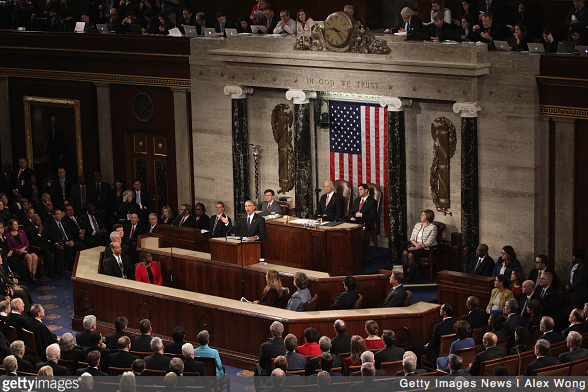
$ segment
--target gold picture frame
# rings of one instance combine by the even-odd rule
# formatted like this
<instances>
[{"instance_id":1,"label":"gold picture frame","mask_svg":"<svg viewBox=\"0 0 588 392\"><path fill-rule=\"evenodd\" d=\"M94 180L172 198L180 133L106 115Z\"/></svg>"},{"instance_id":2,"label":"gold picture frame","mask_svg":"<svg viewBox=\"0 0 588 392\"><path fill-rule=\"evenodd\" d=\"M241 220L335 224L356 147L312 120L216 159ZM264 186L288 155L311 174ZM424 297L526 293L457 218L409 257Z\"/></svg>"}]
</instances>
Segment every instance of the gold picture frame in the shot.
<instances>
[{"instance_id":1,"label":"gold picture frame","mask_svg":"<svg viewBox=\"0 0 588 392\"><path fill-rule=\"evenodd\" d=\"M30 168L34 170L35 163L49 163L48 155L52 154L49 138L54 137L54 131L52 136L47 135L48 131L47 117L52 119L57 117L57 112L61 115L63 122L67 125L63 131L63 139L66 145L70 142L73 136L75 148L70 148L66 154L62 154L59 163L67 162L70 170L75 168L77 171L76 176L83 173L83 155L82 144L80 100L29 96L23 96L25 127L26 155Z\"/></svg>"}]
</instances>

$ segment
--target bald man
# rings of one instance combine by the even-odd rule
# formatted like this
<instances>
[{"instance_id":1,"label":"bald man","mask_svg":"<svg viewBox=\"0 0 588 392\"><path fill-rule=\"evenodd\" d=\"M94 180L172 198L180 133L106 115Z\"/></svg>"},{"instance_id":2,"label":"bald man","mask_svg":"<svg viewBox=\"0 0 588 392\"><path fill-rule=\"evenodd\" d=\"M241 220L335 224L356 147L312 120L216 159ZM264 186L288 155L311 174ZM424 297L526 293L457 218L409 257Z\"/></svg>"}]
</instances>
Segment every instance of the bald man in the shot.
<instances>
[{"instance_id":1,"label":"bald man","mask_svg":"<svg viewBox=\"0 0 588 392\"><path fill-rule=\"evenodd\" d=\"M472 363L466 370L468 372L473 376L479 376L480 366L482 362L494 359L505 357L507 354L506 348L502 347L496 347L497 337L494 333L488 332L483 337L483 343L485 350L475 355L474 359Z\"/></svg>"}]
</instances>

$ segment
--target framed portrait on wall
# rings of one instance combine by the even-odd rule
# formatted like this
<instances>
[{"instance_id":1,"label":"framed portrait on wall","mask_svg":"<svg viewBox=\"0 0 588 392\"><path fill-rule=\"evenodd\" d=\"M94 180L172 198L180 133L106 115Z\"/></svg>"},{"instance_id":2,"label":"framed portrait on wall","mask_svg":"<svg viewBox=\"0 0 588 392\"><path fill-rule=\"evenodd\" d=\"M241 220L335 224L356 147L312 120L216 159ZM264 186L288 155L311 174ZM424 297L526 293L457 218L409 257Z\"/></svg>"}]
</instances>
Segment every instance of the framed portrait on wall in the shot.
<instances>
[{"instance_id":1,"label":"framed portrait on wall","mask_svg":"<svg viewBox=\"0 0 588 392\"><path fill-rule=\"evenodd\" d=\"M30 168L34 171L38 179L50 179L55 178L58 167L64 167L69 178L77 181L77 175L83 173L83 165L80 104L80 100L27 96L23 96L24 105L26 148L26 153Z\"/></svg>"}]
</instances>

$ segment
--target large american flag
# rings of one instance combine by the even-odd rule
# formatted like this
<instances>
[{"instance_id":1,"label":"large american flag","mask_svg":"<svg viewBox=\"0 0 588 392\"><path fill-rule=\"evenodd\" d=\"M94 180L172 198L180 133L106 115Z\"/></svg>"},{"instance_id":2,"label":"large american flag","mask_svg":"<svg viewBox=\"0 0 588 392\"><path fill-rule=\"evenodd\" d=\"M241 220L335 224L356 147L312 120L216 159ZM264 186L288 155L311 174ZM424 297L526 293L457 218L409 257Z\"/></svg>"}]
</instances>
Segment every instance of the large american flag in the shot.
<instances>
[{"instance_id":1,"label":"large american flag","mask_svg":"<svg viewBox=\"0 0 588 392\"><path fill-rule=\"evenodd\" d=\"M357 197L357 188L362 183L376 183L382 190L383 196L380 220L380 236L388 235L388 185L387 166L388 110L376 104L330 100L329 104L330 122L330 176L332 180L344 179L350 182L354 192L353 197Z\"/></svg>"}]
</instances>

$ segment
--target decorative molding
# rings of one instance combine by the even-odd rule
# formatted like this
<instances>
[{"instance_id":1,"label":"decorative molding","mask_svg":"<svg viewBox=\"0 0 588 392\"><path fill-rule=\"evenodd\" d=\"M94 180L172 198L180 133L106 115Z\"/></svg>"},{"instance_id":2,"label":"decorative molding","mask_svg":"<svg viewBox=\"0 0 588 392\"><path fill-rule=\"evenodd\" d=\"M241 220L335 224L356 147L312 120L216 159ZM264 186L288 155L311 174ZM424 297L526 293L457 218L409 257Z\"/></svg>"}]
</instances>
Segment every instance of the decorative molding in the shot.
<instances>
[{"instance_id":1,"label":"decorative molding","mask_svg":"<svg viewBox=\"0 0 588 392\"><path fill-rule=\"evenodd\" d=\"M314 99L317 97L317 93L315 91L311 91L295 89L291 89L286 92L286 99L293 100L293 103L298 105L301 104L308 104L310 99Z\"/></svg>"},{"instance_id":2,"label":"decorative molding","mask_svg":"<svg viewBox=\"0 0 588 392\"><path fill-rule=\"evenodd\" d=\"M453 111L456 113L460 113L462 117L466 117L473 118L478 116L477 112L481 111L481 107L475 102L456 102L453 106Z\"/></svg>"},{"instance_id":3,"label":"decorative molding","mask_svg":"<svg viewBox=\"0 0 588 392\"><path fill-rule=\"evenodd\" d=\"M84 72L73 72L50 70L22 69L12 68L0 68L0 76L40 79L63 80L71 80L79 82L86 82L131 85L142 85L166 87L174 87L188 89L192 86L190 79L181 79L143 76L108 74L100 74Z\"/></svg>"},{"instance_id":4,"label":"decorative molding","mask_svg":"<svg viewBox=\"0 0 588 392\"><path fill-rule=\"evenodd\" d=\"M348 100L353 101L368 102L372 103L375 102L379 102L382 96L380 95L358 94L353 93L349 93L329 92L322 91L317 93L317 97L320 99L324 99L329 100L327 99Z\"/></svg>"},{"instance_id":5,"label":"decorative molding","mask_svg":"<svg viewBox=\"0 0 588 392\"><path fill-rule=\"evenodd\" d=\"M137 324L142 320L145 319L152 320L152 310L148 303L143 302L142 302L135 304L135 308Z\"/></svg>"},{"instance_id":6,"label":"decorative molding","mask_svg":"<svg viewBox=\"0 0 588 392\"><path fill-rule=\"evenodd\" d=\"M406 99L397 97L385 96L381 96L379 102L381 107L386 107L387 105L389 111L403 111L405 107L409 107L413 104L411 99Z\"/></svg>"},{"instance_id":7,"label":"decorative molding","mask_svg":"<svg viewBox=\"0 0 588 392\"><path fill-rule=\"evenodd\" d=\"M243 99L247 98L247 94L253 94L254 90L250 87L241 86L237 85L228 85L224 87L224 94L226 95L230 95L231 99Z\"/></svg>"},{"instance_id":8,"label":"decorative molding","mask_svg":"<svg viewBox=\"0 0 588 392\"><path fill-rule=\"evenodd\" d=\"M566 107L550 105L539 105L539 115L549 117L558 117L578 119L588 119L588 108L580 108Z\"/></svg>"}]
</instances>

